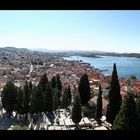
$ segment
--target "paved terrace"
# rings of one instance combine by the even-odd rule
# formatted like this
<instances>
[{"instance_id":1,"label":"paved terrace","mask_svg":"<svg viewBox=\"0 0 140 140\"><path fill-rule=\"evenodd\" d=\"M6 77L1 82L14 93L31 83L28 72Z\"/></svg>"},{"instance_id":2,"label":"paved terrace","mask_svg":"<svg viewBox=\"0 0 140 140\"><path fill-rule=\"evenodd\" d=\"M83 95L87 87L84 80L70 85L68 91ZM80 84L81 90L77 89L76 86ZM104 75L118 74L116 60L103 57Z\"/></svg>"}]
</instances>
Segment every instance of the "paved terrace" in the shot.
<instances>
[{"instance_id":1,"label":"paved terrace","mask_svg":"<svg viewBox=\"0 0 140 140\"><path fill-rule=\"evenodd\" d=\"M46 114L42 113L41 115L37 114L35 116L35 120L31 119L31 117L29 113L28 115L28 121L30 122L28 126L30 128L32 127L33 130L75 130L75 125L72 120L71 118L70 111L63 109L59 109L55 111L53 111L53 113L54 117L50 116L53 114L47 113ZM7 118L5 115L5 111L3 108L0 112L0 130L12 130L13 125L16 124L23 124L25 123L24 116L21 116L15 114L17 113L13 112L13 117ZM106 118L104 115L101 120L102 121L102 125L99 126L95 119L93 118L82 117L82 118L79 124L81 129L84 130L108 130L112 127L111 126L110 124L106 122ZM50 118L52 117L53 119ZM26 125L27 127L27 122Z\"/></svg>"}]
</instances>

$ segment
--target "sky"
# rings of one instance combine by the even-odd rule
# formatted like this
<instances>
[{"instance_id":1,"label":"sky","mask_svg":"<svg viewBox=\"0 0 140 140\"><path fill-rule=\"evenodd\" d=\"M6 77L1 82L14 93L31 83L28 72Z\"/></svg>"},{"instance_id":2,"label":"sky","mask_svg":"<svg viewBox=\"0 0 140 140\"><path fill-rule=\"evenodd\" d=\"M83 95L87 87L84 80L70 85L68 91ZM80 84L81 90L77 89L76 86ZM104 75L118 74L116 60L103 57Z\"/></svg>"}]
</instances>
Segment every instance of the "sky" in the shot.
<instances>
[{"instance_id":1,"label":"sky","mask_svg":"<svg viewBox=\"0 0 140 140\"><path fill-rule=\"evenodd\" d=\"M19 48L37 49L40 48L52 50L97 50L113 52L136 52L140 53L140 10L0 10L0 47L4 47L11 46Z\"/></svg>"}]
</instances>

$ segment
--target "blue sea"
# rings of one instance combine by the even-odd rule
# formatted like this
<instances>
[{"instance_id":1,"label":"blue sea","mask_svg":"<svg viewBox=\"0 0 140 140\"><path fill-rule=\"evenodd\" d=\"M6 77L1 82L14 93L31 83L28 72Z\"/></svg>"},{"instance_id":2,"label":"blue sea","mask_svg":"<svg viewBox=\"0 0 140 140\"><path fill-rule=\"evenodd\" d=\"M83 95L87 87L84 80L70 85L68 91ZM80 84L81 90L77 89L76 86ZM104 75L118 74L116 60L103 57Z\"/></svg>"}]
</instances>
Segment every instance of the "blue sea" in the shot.
<instances>
[{"instance_id":1,"label":"blue sea","mask_svg":"<svg viewBox=\"0 0 140 140\"><path fill-rule=\"evenodd\" d=\"M95 68L97 68L101 70L106 70L102 72L105 74L111 74L112 72L114 62L115 64L116 62L118 75L120 77L130 77L132 74L136 76L138 80L139 78L140 80L140 58L130 57L124 57L108 56L99 56L102 58L98 58L82 57L76 56L73 56L69 57L63 57L64 59L69 60L83 60L81 61L89 63Z\"/></svg>"}]
</instances>

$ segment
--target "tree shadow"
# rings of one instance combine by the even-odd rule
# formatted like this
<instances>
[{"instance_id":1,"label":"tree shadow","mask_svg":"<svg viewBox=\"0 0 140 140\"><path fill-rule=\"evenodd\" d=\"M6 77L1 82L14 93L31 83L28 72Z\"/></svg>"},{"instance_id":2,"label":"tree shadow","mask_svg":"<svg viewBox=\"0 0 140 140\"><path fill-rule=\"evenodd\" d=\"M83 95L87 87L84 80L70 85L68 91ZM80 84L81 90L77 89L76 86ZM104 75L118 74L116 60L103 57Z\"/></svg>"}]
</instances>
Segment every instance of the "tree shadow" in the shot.
<instances>
[{"instance_id":1,"label":"tree shadow","mask_svg":"<svg viewBox=\"0 0 140 140\"><path fill-rule=\"evenodd\" d=\"M0 116L0 130L6 130L12 126L10 125L14 125L16 122L15 118L10 117Z\"/></svg>"},{"instance_id":2,"label":"tree shadow","mask_svg":"<svg viewBox=\"0 0 140 140\"><path fill-rule=\"evenodd\" d=\"M51 123L52 125L54 123L55 117L54 113L52 112L48 112L47 111L46 116Z\"/></svg>"},{"instance_id":3,"label":"tree shadow","mask_svg":"<svg viewBox=\"0 0 140 140\"><path fill-rule=\"evenodd\" d=\"M100 119L96 119L97 122L100 127L102 125L102 121Z\"/></svg>"}]
</instances>

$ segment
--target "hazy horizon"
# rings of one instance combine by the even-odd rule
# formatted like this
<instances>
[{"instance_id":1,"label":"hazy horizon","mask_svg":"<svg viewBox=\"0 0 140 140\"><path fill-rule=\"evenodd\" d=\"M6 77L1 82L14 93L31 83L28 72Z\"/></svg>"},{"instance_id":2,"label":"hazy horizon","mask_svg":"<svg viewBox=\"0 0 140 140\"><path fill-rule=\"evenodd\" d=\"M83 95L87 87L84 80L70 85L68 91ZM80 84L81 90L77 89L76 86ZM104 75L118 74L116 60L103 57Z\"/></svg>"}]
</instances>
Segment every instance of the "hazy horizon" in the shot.
<instances>
[{"instance_id":1,"label":"hazy horizon","mask_svg":"<svg viewBox=\"0 0 140 140\"><path fill-rule=\"evenodd\" d=\"M1 48L11 47L21 49L27 49L33 51L40 51L44 52L42 51L48 52L46 51L50 52L48 51L52 52L50 51L54 52L52 51L57 52L61 51L59 52L63 51L61 52L66 51L84 51L91 52L89 51L93 52L91 51L95 52L93 51L98 52L111 53L121 53L119 54L124 53L139 53L140 55L140 52L123 52L111 51L103 50L105 51L99 50L90 50L82 49L84 50L80 49L75 50L77 49L73 50L75 49L65 49L61 50L57 49L53 49L39 48L29 48L23 47L25 48L20 47L10 46L6 46L4 47L0 47Z\"/></svg>"},{"instance_id":2,"label":"hazy horizon","mask_svg":"<svg viewBox=\"0 0 140 140\"><path fill-rule=\"evenodd\" d=\"M129 11L127 10L5 10L0 12L0 16L1 20L0 25L0 47L12 46L18 48L37 49L60 50L93 50L109 52L128 53L140 53L140 11L134 10Z\"/></svg>"}]
</instances>

